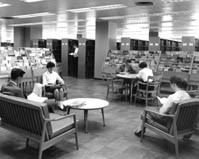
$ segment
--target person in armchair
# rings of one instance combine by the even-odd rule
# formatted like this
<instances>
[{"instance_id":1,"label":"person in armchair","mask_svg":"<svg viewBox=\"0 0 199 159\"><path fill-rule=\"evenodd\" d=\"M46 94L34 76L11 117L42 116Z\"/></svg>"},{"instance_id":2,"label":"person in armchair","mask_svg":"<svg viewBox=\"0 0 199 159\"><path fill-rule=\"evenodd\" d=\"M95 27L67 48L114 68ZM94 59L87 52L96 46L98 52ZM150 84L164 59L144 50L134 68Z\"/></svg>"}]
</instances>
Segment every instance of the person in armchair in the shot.
<instances>
[{"instance_id":1,"label":"person in armchair","mask_svg":"<svg viewBox=\"0 0 199 159\"><path fill-rule=\"evenodd\" d=\"M11 71L11 75L10 79L7 84L3 84L1 89L1 93L14 96L23 98L27 98L26 97L24 94L24 93L21 88L19 88L18 84L20 83L23 77L23 75L26 73L21 69L17 68L13 68Z\"/></svg>"},{"instance_id":2,"label":"person in armchair","mask_svg":"<svg viewBox=\"0 0 199 159\"><path fill-rule=\"evenodd\" d=\"M47 67L47 71L43 74L43 84L45 87L45 91L48 92L53 93L54 97L58 103L58 107L62 109L64 108L61 101L63 101L64 97L64 91L62 86L64 85L64 80L59 76L57 72L53 71L53 69L55 66L56 65L52 62L48 62L46 66Z\"/></svg>"},{"instance_id":3,"label":"person in armchair","mask_svg":"<svg viewBox=\"0 0 199 159\"><path fill-rule=\"evenodd\" d=\"M168 98L159 98L158 96L158 101L159 99L161 107L155 107L151 108L151 109L160 113L161 114L168 114L170 110L171 110L174 103L177 103L181 101L182 100L190 99L191 98L189 94L186 91L187 86L188 86L187 82L183 79L179 77L175 76L172 76L170 79L170 86L174 92L174 93L168 96ZM164 122L165 122L166 125L166 121L163 121L162 120L161 116L153 115L155 114L150 114L149 117L150 118L162 124ZM135 135L139 137L141 136L141 128L142 124L140 121L140 123L136 131L135 130Z\"/></svg>"}]
</instances>

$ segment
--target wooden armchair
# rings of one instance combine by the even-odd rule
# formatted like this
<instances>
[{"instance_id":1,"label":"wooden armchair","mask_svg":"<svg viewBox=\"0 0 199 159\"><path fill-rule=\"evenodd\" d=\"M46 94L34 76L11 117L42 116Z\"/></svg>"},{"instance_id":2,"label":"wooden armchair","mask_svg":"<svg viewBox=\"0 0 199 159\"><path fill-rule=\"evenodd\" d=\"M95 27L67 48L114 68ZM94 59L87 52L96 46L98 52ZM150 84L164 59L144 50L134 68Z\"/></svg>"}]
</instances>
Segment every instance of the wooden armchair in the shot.
<instances>
[{"instance_id":1,"label":"wooden armchair","mask_svg":"<svg viewBox=\"0 0 199 159\"><path fill-rule=\"evenodd\" d=\"M34 87L34 82L32 78L23 78L21 82L20 81L19 86L23 91L23 92L26 96L31 93Z\"/></svg>"},{"instance_id":2,"label":"wooden armchair","mask_svg":"<svg viewBox=\"0 0 199 159\"><path fill-rule=\"evenodd\" d=\"M149 106L148 103L148 101L152 101L158 96L160 89L160 85L162 77L162 74L154 76L149 76L147 82L138 81L137 84L137 89L135 95L134 94L135 98L134 103L136 104L137 99L140 99L145 101L145 106Z\"/></svg>"},{"instance_id":3,"label":"wooden armchair","mask_svg":"<svg viewBox=\"0 0 199 159\"><path fill-rule=\"evenodd\" d=\"M151 130L160 135L174 144L175 144L175 149L177 158L179 157L178 144L178 139L182 138L186 135L190 135L194 133L195 132L195 128L198 117L199 104L199 100L197 99L188 99L190 100L185 100L177 104L174 104L172 108L169 113L170 114L164 114L164 115L154 111L147 109L145 109L143 119L142 126L141 143L143 139L143 137L144 129L147 128ZM152 117L158 116L160 120L158 121L154 118ZM166 121L166 124L161 122L160 121Z\"/></svg>"},{"instance_id":4,"label":"wooden armchair","mask_svg":"<svg viewBox=\"0 0 199 159\"><path fill-rule=\"evenodd\" d=\"M27 147L29 143L29 139L39 143L39 152L38 159L42 159L42 152L53 145L62 140L67 136L71 134L75 134L76 146L78 150L77 126L76 121L76 116L73 114L63 116L56 114L48 112L47 104L42 103L34 102L21 98L4 95L0 93L0 112L1 124L0 126L4 128L19 134L27 138L26 143Z\"/></svg>"}]
</instances>

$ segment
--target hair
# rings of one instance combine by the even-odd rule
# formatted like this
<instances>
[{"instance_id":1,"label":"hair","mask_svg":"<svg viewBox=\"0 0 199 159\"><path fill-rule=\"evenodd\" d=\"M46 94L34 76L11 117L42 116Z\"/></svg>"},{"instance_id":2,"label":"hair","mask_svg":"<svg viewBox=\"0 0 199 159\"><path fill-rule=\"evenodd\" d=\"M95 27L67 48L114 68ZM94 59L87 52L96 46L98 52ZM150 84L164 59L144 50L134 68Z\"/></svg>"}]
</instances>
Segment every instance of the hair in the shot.
<instances>
[{"instance_id":1,"label":"hair","mask_svg":"<svg viewBox=\"0 0 199 159\"><path fill-rule=\"evenodd\" d=\"M48 62L46 66L46 68L51 68L55 67L55 64L52 62Z\"/></svg>"},{"instance_id":2,"label":"hair","mask_svg":"<svg viewBox=\"0 0 199 159\"><path fill-rule=\"evenodd\" d=\"M132 60L128 59L124 62L129 63L131 63L131 61Z\"/></svg>"},{"instance_id":3,"label":"hair","mask_svg":"<svg viewBox=\"0 0 199 159\"><path fill-rule=\"evenodd\" d=\"M172 76L170 79L170 83L173 84L177 84L175 85L181 89L186 90L186 89L188 86L188 85L187 81L182 78L176 76Z\"/></svg>"},{"instance_id":4,"label":"hair","mask_svg":"<svg viewBox=\"0 0 199 159\"><path fill-rule=\"evenodd\" d=\"M147 67L147 63L146 62L142 62L139 64L139 68L143 68L142 69Z\"/></svg>"},{"instance_id":5,"label":"hair","mask_svg":"<svg viewBox=\"0 0 199 159\"><path fill-rule=\"evenodd\" d=\"M21 69L17 68L13 68L11 71L11 79L14 80L15 80L19 77L24 77L22 76L26 73Z\"/></svg>"}]
</instances>

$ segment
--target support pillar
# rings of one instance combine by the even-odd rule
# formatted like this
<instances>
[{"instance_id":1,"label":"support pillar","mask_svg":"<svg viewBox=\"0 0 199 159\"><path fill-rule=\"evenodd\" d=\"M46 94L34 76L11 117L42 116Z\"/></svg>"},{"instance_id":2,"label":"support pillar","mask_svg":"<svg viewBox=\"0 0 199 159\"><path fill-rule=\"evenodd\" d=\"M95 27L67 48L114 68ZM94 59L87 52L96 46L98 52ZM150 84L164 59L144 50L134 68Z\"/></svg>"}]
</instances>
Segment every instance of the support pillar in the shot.
<instances>
[{"instance_id":1,"label":"support pillar","mask_svg":"<svg viewBox=\"0 0 199 159\"><path fill-rule=\"evenodd\" d=\"M105 58L106 57L108 52L110 49L115 50L116 50L116 34L117 24L112 22L108 22L106 21L104 22L96 22L96 33L95 50L95 66L94 77L97 78L102 78L102 68Z\"/></svg>"}]
</instances>

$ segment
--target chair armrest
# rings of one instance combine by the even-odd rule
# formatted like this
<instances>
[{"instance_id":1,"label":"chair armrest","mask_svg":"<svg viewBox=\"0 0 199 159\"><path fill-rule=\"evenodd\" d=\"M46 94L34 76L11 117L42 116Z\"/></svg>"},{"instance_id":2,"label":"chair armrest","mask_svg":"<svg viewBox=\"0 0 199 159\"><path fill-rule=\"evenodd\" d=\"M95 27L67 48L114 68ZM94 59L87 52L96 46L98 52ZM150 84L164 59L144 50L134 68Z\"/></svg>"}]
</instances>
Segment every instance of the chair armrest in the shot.
<instances>
[{"instance_id":1,"label":"chair armrest","mask_svg":"<svg viewBox=\"0 0 199 159\"><path fill-rule=\"evenodd\" d=\"M66 115L58 118L49 119L47 118L43 119L48 122L55 121L57 121L65 119L71 117L73 117L75 123L76 121L76 115L74 114L68 114L70 115Z\"/></svg>"},{"instance_id":2,"label":"chair armrest","mask_svg":"<svg viewBox=\"0 0 199 159\"><path fill-rule=\"evenodd\" d=\"M145 108L144 113L146 113L146 114L150 112L151 113L159 115L163 117L167 117L174 118L176 116L174 115L162 114L154 111L152 110L146 109Z\"/></svg>"}]
</instances>

